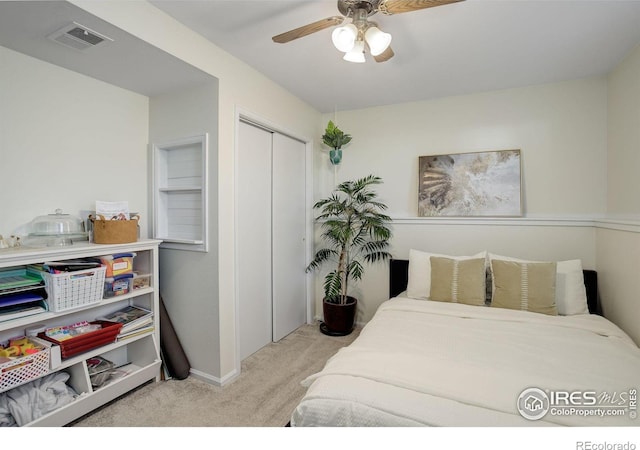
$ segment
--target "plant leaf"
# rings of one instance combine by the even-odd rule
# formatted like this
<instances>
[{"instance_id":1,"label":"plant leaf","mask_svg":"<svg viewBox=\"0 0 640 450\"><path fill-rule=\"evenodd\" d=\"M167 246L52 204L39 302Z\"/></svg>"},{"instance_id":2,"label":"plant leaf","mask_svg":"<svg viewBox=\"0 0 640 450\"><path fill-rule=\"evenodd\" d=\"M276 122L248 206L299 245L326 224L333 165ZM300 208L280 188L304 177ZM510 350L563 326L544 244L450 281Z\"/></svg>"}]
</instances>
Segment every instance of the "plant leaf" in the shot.
<instances>
[{"instance_id":1,"label":"plant leaf","mask_svg":"<svg viewBox=\"0 0 640 450\"><path fill-rule=\"evenodd\" d=\"M318 250L306 271L314 270L331 261L337 266L325 276L324 285L326 297L346 296L350 280L356 281L361 279L364 274L363 262L372 263L388 260L392 256L388 251L392 234L390 227L391 218L382 212L388 207L380 201L372 186L382 184L382 179L372 174L359 179L344 181L326 198L316 202L313 208L321 211L316 220L321 222L322 232L320 236L326 246ZM331 121L328 130L334 125Z\"/></svg>"}]
</instances>

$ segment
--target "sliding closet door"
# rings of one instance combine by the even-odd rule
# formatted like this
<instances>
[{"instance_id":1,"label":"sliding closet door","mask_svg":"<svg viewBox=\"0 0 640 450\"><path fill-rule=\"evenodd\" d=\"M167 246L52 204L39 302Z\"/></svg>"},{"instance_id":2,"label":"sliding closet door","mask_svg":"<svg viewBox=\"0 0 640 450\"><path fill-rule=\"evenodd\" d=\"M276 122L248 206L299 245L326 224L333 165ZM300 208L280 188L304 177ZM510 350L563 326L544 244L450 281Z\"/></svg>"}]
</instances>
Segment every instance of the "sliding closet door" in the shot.
<instances>
[{"instance_id":1,"label":"sliding closet door","mask_svg":"<svg viewBox=\"0 0 640 450\"><path fill-rule=\"evenodd\" d=\"M236 278L239 307L239 321L240 333L239 341L241 361L272 341L271 304L272 289L271 266L271 162L272 133L240 121L238 149L237 194L237 234L236 247L238 260L237 265Z\"/></svg>"},{"instance_id":2,"label":"sliding closet door","mask_svg":"<svg viewBox=\"0 0 640 450\"><path fill-rule=\"evenodd\" d=\"M244 122L240 122L238 147L237 196L237 233L236 244L237 252L236 281L238 287L240 352L241 361L272 341L278 341L306 322L306 290L305 257L306 212L305 147L304 143Z\"/></svg>"},{"instance_id":3,"label":"sliding closet door","mask_svg":"<svg viewBox=\"0 0 640 450\"><path fill-rule=\"evenodd\" d=\"M301 142L274 132L273 139L272 184L272 270L273 292L273 341L278 341L305 323L306 318L305 249L305 145Z\"/></svg>"}]
</instances>

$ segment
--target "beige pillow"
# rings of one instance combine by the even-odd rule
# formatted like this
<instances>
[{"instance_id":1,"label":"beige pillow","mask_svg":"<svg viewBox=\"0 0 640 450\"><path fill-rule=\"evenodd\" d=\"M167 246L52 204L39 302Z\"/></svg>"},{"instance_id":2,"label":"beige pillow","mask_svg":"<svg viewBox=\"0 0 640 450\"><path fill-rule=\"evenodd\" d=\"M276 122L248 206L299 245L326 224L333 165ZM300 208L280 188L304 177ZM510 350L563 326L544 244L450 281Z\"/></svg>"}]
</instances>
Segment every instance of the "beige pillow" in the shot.
<instances>
[{"instance_id":1,"label":"beige pillow","mask_svg":"<svg viewBox=\"0 0 640 450\"><path fill-rule=\"evenodd\" d=\"M468 259L464 260L433 256L430 258L431 270L431 281L430 300L460 303L471 305L485 305L485 283L486 281L485 258L477 259Z\"/></svg>"},{"instance_id":2,"label":"beige pillow","mask_svg":"<svg viewBox=\"0 0 640 450\"><path fill-rule=\"evenodd\" d=\"M576 260L556 261L556 282L555 297L558 315L589 314L583 271L582 263L580 259ZM526 260L489 253L489 261L498 260L503 260L519 262L551 262L549 261L538 261ZM489 291L491 288L491 282L487 282Z\"/></svg>"},{"instance_id":3,"label":"beige pillow","mask_svg":"<svg viewBox=\"0 0 640 450\"><path fill-rule=\"evenodd\" d=\"M555 297L556 273L556 262L536 263L527 263L511 261L491 260L491 266L494 290L491 303L491 307L496 307L528 311L552 315L558 315Z\"/></svg>"},{"instance_id":4,"label":"beige pillow","mask_svg":"<svg viewBox=\"0 0 640 450\"><path fill-rule=\"evenodd\" d=\"M414 249L410 249L409 256L408 281L406 293L407 297L417 299L429 299L431 287L431 272L430 259L432 256L443 257L451 259L461 260L481 258L485 259L487 255L486 251L470 256L456 256L444 254L430 253Z\"/></svg>"}]
</instances>

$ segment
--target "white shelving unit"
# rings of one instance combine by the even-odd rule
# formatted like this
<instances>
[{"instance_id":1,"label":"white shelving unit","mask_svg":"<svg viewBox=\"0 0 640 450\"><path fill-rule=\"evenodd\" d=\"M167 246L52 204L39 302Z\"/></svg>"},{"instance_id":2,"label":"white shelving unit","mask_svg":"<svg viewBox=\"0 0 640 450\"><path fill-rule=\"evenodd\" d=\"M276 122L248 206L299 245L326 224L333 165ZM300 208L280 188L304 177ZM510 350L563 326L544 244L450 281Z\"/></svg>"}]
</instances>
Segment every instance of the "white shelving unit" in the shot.
<instances>
[{"instance_id":1,"label":"white shelving unit","mask_svg":"<svg viewBox=\"0 0 640 450\"><path fill-rule=\"evenodd\" d=\"M154 227L154 237L163 241L162 247L184 250L207 251L207 159L208 135L204 134L160 144L153 144Z\"/></svg>"},{"instance_id":2,"label":"white shelving unit","mask_svg":"<svg viewBox=\"0 0 640 450\"><path fill-rule=\"evenodd\" d=\"M98 303L94 303L71 310L55 313L50 311L21 318L0 322L0 342L24 334L24 329L30 325L44 323L47 327L75 323L83 320L90 321L122 308L130 303L153 310L155 330L132 338L115 342L63 360L61 365L50 372L66 371L71 376L68 383L80 395L71 403L33 421L25 426L61 426L73 421L150 380L160 381L161 360L160 356L158 266L158 254L159 240L145 240L134 243L108 245L77 243L68 247L36 249L20 248L0 251L0 269L50 261L61 261L78 258L96 257L121 253L136 253L134 260L134 271L151 275L150 287L134 290L127 294L105 299ZM86 360L99 355L119 365L129 363L125 368L128 374L96 389L91 386Z\"/></svg>"}]
</instances>

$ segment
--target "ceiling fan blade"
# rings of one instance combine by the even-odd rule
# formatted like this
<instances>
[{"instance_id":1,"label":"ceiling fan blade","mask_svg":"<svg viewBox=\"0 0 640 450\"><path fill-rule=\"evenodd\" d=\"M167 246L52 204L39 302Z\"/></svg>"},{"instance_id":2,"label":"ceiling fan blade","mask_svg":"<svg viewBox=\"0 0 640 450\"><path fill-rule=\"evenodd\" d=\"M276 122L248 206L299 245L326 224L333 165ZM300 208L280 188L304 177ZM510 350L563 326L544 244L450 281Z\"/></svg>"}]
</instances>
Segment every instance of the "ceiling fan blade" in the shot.
<instances>
[{"instance_id":1,"label":"ceiling fan blade","mask_svg":"<svg viewBox=\"0 0 640 450\"><path fill-rule=\"evenodd\" d=\"M376 56L374 56L375 61L379 63L384 62L388 60L394 56L394 53L390 46L384 51L384 52Z\"/></svg>"},{"instance_id":2,"label":"ceiling fan blade","mask_svg":"<svg viewBox=\"0 0 640 450\"><path fill-rule=\"evenodd\" d=\"M378 6L378 10L383 13L388 15L414 11L458 2L463 0L382 0Z\"/></svg>"},{"instance_id":3,"label":"ceiling fan blade","mask_svg":"<svg viewBox=\"0 0 640 450\"><path fill-rule=\"evenodd\" d=\"M286 43L291 41L308 35L339 24L343 22L344 17L340 16L334 16L320 20L298 28L291 30L273 37L272 40L277 43Z\"/></svg>"}]
</instances>

